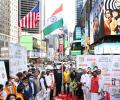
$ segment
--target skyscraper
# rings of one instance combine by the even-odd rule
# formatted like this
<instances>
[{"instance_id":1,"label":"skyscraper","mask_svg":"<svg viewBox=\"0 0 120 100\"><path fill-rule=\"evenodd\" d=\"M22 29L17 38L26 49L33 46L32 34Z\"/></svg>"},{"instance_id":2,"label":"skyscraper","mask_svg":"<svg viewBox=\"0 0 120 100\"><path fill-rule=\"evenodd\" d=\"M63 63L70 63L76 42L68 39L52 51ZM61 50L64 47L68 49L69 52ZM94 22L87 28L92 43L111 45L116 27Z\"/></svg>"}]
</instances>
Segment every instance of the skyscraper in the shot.
<instances>
[{"instance_id":1,"label":"skyscraper","mask_svg":"<svg viewBox=\"0 0 120 100\"><path fill-rule=\"evenodd\" d=\"M76 7L76 25L79 24L80 16L82 10L83 4L83 0L76 0L76 5L75 3Z\"/></svg>"},{"instance_id":2,"label":"skyscraper","mask_svg":"<svg viewBox=\"0 0 120 100\"><path fill-rule=\"evenodd\" d=\"M18 0L0 0L0 57L7 57L8 55L8 43L12 42L13 43L18 43Z\"/></svg>"}]
</instances>

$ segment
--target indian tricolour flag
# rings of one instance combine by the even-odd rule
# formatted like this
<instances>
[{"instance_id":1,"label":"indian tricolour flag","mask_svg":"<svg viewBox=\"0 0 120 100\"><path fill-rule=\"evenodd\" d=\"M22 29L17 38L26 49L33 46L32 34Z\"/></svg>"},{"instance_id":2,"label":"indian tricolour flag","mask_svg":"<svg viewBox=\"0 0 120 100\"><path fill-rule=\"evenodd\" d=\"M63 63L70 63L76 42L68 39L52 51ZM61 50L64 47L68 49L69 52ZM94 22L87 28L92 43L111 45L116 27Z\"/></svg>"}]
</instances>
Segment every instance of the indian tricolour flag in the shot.
<instances>
[{"instance_id":1,"label":"indian tricolour flag","mask_svg":"<svg viewBox=\"0 0 120 100\"><path fill-rule=\"evenodd\" d=\"M57 29L63 26L63 17L62 16L63 6L61 3L61 6L56 9L51 16L47 21L47 23L44 29L43 28L43 32L45 36L48 35Z\"/></svg>"}]
</instances>

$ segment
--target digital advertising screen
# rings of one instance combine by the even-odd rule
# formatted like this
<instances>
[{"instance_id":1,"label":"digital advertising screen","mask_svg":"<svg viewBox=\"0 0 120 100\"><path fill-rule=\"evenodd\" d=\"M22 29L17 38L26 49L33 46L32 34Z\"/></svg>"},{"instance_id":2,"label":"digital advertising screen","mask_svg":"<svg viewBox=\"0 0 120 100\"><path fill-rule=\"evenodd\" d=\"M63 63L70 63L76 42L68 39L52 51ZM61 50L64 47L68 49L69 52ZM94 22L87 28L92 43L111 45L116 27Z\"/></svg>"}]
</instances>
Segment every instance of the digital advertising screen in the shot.
<instances>
[{"instance_id":1,"label":"digital advertising screen","mask_svg":"<svg viewBox=\"0 0 120 100\"><path fill-rule=\"evenodd\" d=\"M90 44L94 43L95 42L101 38L102 36L103 38L103 33L102 35L103 31L103 27L104 29L103 24L104 20L103 15L103 8L104 4L103 0L96 0L95 5L92 10L90 14L90 40L91 38Z\"/></svg>"},{"instance_id":2,"label":"digital advertising screen","mask_svg":"<svg viewBox=\"0 0 120 100\"><path fill-rule=\"evenodd\" d=\"M75 29L76 33L75 39L77 40L80 40L81 38L82 33L80 32L82 32L81 27L76 27L76 31Z\"/></svg>"},{"instance_id":3,"label":"digital advertising screen","mask_svg":"<svg viewBox=\"0 0 120 100\"><path fill-rule=\"evenodd\" d=\"M104 0L104 35L120 35L120 0Z\"/></svg>"}]
</instances>

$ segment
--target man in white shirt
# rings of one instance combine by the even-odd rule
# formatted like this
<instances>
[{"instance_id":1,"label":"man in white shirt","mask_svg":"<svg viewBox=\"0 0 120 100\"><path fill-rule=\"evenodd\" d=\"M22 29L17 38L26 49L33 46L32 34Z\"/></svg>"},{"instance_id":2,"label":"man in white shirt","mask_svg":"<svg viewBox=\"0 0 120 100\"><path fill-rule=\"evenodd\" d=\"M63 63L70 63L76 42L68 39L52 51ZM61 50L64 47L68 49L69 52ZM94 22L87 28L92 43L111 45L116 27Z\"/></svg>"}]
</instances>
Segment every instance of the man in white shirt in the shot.
<instances>
[{"instance_id":1,"label":"man in white shirt","mask_svg":"<svg viewBox=\"0 0 120 100\"><path fill-rule=\"evenodd\" d=\"M48 88L45 77L45 72L43 72L45 71L41 72L40 82L41 88L41 94L43 91L43 97L41 97L41 100L49 100L50 99L48 90L46 89ZM39 97L39 99L40 99L40 98Z\"/></svg>"},{"instance_id":2,"label":"man in white shirt","mask_svg":"<svg viewBox=\"0 0 120 100\"><path fill-rule=\"evenodd\" d=\"M80 82L82 83L82 87L84 95L84 100L90 100L90 94L89 90L90 86L90 75L88 75L86 70L84 68L83 73L81 77L81 81Z\"/></svg>"},{"instance_id":3,"label":"man in white shirt","mask_svg":"<svg viewBox=\"0 0 120 100\"><path fill-rule=\"evenodd\" d=\"M49 93L50 97L50 100L53 100L53 93L55 82L55 80L54 75L52 71L48 70L46 73L45 77L48 88Z\"/></svg>"},{"instance_id":4,"label":"man in white shirt","mask_svg":"<svg viewBox=\"0 0 120 100\"><path fill-rule=\"evenodd\" d=\"M45 77L45 78L48 88L47 88L50 99L48 100L51 100L52 96L51 98L50 94L52 91L51 90L52 82L52 78L50 74L50 70L47 70Z\"/></svg>"}]
</instances>

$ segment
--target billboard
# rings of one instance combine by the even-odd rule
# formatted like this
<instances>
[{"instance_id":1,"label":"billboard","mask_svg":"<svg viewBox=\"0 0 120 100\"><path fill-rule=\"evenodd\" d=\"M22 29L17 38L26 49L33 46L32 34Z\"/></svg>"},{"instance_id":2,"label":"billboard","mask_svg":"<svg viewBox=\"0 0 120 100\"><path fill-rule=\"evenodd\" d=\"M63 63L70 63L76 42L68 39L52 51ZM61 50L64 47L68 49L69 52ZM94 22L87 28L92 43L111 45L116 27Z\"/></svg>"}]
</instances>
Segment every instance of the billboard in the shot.
<instances>
[{"instance_id":1,"label":"billboard","mask_svg":"<svg viewBox=\"0 0 120 100\"><path fill-rule=\"evenodd\" d=\"M75 33L76 32L75 40L80 40L81 38L82 32L81 27L76 27Z\"/></svg>"},{"instance_id":2,"label":"billboard","mask_svg":"<svg viewBox=\"0 0 120 100\"><path fill-rule=\"evenodd\" d=\"M19 72L26 70L27 70L27 50L19 45L11 43L9 45L9 60L10 74L12 76L16 76L16 73Z\"/></svg>"},{"instance_id":3,"label":"billboard","mask_svg":"<svg viewBox=\"0 0 120 100\"><path fill-rule=\"evenodd\" d=\"M32 35L22 35L20 38L20 45L24 47L28 50L31 50L32 52L33 48L33 39Z\"/></svg>"},{"instance_id":4,"label":"billboard","mask_svg":"<svg viewBox=\"0 0 120 100\"><path fill-rule=\"evenodd\" d=\"M94 47L94 54L120 54L120 43L103 43Z\"/></svg>"},{"instance_id":5,"label":"billboard","mask_svg":"<svg viewBox=\"0 0 120 100\"><path fill-rule=\"evenodd\" d=\"M104 0L104 35L120 35L120 0Z\"/></svg>"},{"instance_id":6,"label":"billboard","mask_svg":"<svg viewBox=\"0 0 120 100\"><path fill-rule=\"evenodd\" d=\"M102 32L103 34L103 27L104 29L103 24L103 20L104 22L103 15L103 3L104 5L103 0L96 0L95 5L90 14L90 40L91 38L90 44L94 43L95 42L100 39L103 35Z\"/></svg>"},{"instance_id":7,"label":"billboard","mask_svg":"<svg viewBox=\"0 0 120 100\"><path fill-rule=\"evenodd\" d=\"M110 100L120 100L120 56L118 55L80 55L82 56L77 56L76 61L77 67L85 68L89 67L93 68L94 66L98 66L100 70L101 69L102 70L102 74L104 78L104 89L109 92L110 92L110 96L111 96Z\"/></svg>"}]
</instances>

